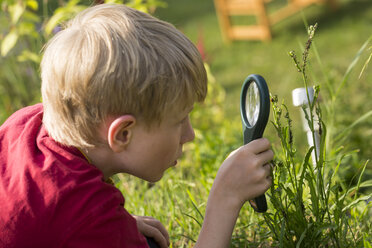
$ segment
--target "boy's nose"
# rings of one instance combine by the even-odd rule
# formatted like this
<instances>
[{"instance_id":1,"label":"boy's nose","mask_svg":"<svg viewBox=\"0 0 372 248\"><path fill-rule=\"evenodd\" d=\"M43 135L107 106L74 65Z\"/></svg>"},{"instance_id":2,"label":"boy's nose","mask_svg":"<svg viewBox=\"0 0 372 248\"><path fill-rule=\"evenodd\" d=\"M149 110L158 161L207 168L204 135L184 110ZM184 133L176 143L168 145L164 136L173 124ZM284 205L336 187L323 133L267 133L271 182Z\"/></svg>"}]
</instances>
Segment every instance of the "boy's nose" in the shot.
<instances>
[{"instance_id":1,"label":"boy's nose","mask_svg":"<svg viewBox=\"0 0 372 248\"><path fill-rule=\"evenodd\" d=\"M181 144L184 144L193 140L194 140L195 136L195 133L190 120L189 118L186 125L185 123L185 125L181 140Z\"/></svg>"}]
</instances>

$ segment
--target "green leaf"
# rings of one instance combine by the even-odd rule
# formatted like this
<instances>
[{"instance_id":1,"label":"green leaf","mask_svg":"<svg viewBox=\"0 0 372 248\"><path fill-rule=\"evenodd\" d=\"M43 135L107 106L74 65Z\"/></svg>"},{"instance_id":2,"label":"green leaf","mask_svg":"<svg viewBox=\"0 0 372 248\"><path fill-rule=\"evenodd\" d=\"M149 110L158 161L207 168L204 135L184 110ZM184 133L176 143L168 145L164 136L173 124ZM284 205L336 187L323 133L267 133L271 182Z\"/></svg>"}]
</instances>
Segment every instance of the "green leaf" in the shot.
<instances>
[{"instance_id":1,"label":"green leaf","mask_svg":"<svg viewBox=\"0 0 372 248\"><path fill-rule=\"evenodd\" d=\"M25 8L22 2L22 1L10 6L9 7L9 11L11 18L11 20L12 24L16 24L24 12L25 10Z\"/></svg>"},{"instance_id":2,"label":"green leaf","mask_svg":"<svg viewBox=\"0 0 372 248\"><path fill-rule=\"evenodd\" d=\"M197 212L201 218L202 219L204 219L204 217L202 213L200 211L196 204L196 202L193 196L189 190L187 190L187 193L189 197L194 208Z\"/></svg>"},{"instance_id":3,"label":"green leaf","mask_svg":"<svg viewBox=\"0 0 372 248\"><path fill-rule=\"evenodd\" d=\"M280 233L280 240L279 238L280 243L280 247L283 247L283 242L285 234L285 225L286 221L282 221Z\"/></svg>"},{"instance_id":4,"label":"green leaf","mask_svg":"<svg viewBox=\"0 0 372 248\"><path fill-rule=\"evenodd\" d=\"M364 248L372 248L372 247L371 243L368 242L367 237L368 236L364 236L363 238L363 242Z\"/></svg>"},{"instance_id":5,"label":"green leaf","mask_svg":"<svg viewBox=\"0 0 372 248\"><path fill-rule=\"evenodd\" d=\"M307 228L305 229L301 235L297 244L296 243L296 248L300 248L301 246L301 244L306 235L307 231L312 227L313 223L309 223L311 224L308 224Z\"/></svg>"},{"instance_id":6,"label":"green leaf","mask_svg":"<svg viewBox=\"0 0 372 248\"><path fill-rule=\"evenodd\" d=\"M362 201L366 201L370 199L372 196L372 194L368 195L367 195L359 198L353 201L341 210L344 212L349 209L356 205L360 202Z\"/></svg>"},{"instance_id":7,"label":"green leaf","mask_svg":"<svg viewBox=\"0 0 372 248\"><path fill-rule=\"evenodd\" d=\"M299 181L299 187L298 192L300 195L300 199L302 199L303 190L304 180L305 174L307 170L306 170L308 166L310 157L312 152L314 148L315 147L311 147L306 154L301 167L302 170L301 175Z\"/></svg>"},{"instance_id":8,"label":"green leaf","mask_svg":"<svg viewBox=\"0 0 372 248\"><path fill-rule=\"evenodd\" d=\"M372 179L365 181L361 183L360 182L359 188L361 188L372 187Z\"/></svg>"},{"instance_id":9,"label":"green leaf","mask_svg":"<svg viewBox=\"0 0 372 248\"><path fill-rule=\"evenodd\" d=\"M54 15L50 18L45 27L45 34L50 35L55 27L65 21L69 19L74 15L80 12L86 8L88 6L78 5L79 0L72 0L68 2L68 3L65 7L61 7L57 9L54 13Z\"/></svg>"},{"instance_id":10,"label":"green leaf","mask_svg":"<svg viewBox=\"0 0 372 248\"><path fill-rule=\"evenodd\" d=\"M1 54L4 58L9 52L16 44L19 36L15 29L11 31L11 32L7 34L1 43Z\"/></svg>"},{"instance_id":11,"label":"green leaf","mask_svg":"<svg viewBox=\"0 0 372 248\"><path fill-rule=\"evenodd\" d=\"M115 4L119 4L123 2L120 0L105 0L105 3Z\"/></svg>"},{"instance_id":12,"label":"green leaf","mask_svg":"<svg viewBox=\"0 0 372 248\"><path fill-rule=\"evenodd\" d=\"M362 173L361 171L357 184L356 192L354 197L354 201L357 197L357 196L360 186L362 178L362 177L364 174L366 168L369 161L370 160L367 160L362 169Z\"/></svg>"},{"instance_id":13,"label":"green leaf","mask_svg":"<svg viewBox=\"0 0 372 248\"><path fill-rule=\"evenodd\" d=\"M369 43L372 39L372 35L362 46L359 50L351 63L347 69L347 70L344 75L343 79L338 87L334 96L334 98L337 98L337 96L342 88L345 84L348 79L350 74L352 70L356 65L360 58L360 57L365 49L366 49Z\"/></svg>"},{"instance_id":14,"label":"green leaf","mask_svg":"<svg viewBox=\"0 0 372 248\"><path fill-rule=\"evenodd\" d=\"M30 11L26 11L25 13L24 11L23 18L23 19L29 21L29 22L38 23L41 21L41 18L36 14Z\"/></svg>"},{"instance_id":15,"label":"green leaf","mask_svg":"<svg viewBox=\"0 0 372 248\"><path fill-rule=\"evenodd\" d=\"M362 182L358 185L354 186L350 188L349 189L347 193L350 192L357 190L361 188L365 188L372 187L372 179Z\"/></svg>"},{"instance_id":16,"label":"green leaf","mask_svg":"<svg viewBox=\"0 0 372 248\"><path fill-rule=\"evenodd\" d=\"M26 22L24 21L20 23L18 29L19 35L27 35L33 33L35 31L35 27L34 23L30 22Z\"/></svg>"},{"instance_id":17,"label":"green leaf","mask_svg":"<svg viewBox=\"0 0 372 248\"><path fill-rule=\"evenodd\" d=\"M58 12L56 11L54 15L50 18L45 27L45 33L48 35L50 35L55 27L59 24L65 19L65 15L67 15L63 12Z\"/></svg>"},{"instance_id":18,"label":"green leaf","mask_svg":"<svg viewBox=\"0 0 372 248\"><path fill-rule=\"evenodd\" d=\"M318 200L319 200L314 184L314 180L315 180L314 176L311 176L311 174L307 173L305 177L307 179L309 188L310 188L310 193L313 210L313 214L316 216L318 216L319 209L319 205ZM308 165L309 167L311 166L309 165Z\"/></svg>"},{"instance_id":19,"label":"green leaf","mask_svg":"<svg viewBox=\"0 0 372 248\"><path fill-rule=\"evenodd\" d=\"M372 58L372 51L365 63L359 75L359 80L367 67ZM371 50L372 50L372 46L368 49Z\"/></svg>"},{"instance_id":20,"label":"green leaf","mask_svg":"<svg viewBox=\"0 0 372 248\"><path fill-rule=\"evenodd\" d=\"M26 2L26 6L35 11L38 10L38 2L35 0L27 0Z\"/></svg>"},{"instance_id":21,"label":"green leaf","mask_svg":"<svg viewBox=\"0 0 372 248\"><path fill-rule=\"evenodd\" d=\"M21 55L17 57L17 59L19 62L32 61L38 64L39 64L41 60L41 56L37 54L27 50L24 50Z\"/></svg>"},{"instance_id":22,"label":"green leaf","mask_svg":"<svg viewBox=\"0 0 372 248\"><path fill-rule=\"evenodd\" d=\"M337 135L336 139L339 139L343 137L347 131L348 131L352 129L357 125L362 122L366 120L371 116L372 116L372 110L364 114L355 121L352 124L345 128L343 130L339 135Z\"/></svg>"}]
</instances>

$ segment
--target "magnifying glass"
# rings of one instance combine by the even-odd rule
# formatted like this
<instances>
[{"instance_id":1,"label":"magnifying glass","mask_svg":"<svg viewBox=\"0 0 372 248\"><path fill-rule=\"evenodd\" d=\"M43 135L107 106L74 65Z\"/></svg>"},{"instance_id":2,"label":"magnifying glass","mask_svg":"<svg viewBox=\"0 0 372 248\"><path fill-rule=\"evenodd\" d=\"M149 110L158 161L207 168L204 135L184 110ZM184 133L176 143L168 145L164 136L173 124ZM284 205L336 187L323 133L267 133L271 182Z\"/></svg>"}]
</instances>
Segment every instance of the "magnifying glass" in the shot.
<instances>
[{"instance_id":1,"label":"magnifying glass","mask_svg":"<svg viewBox=\"0 0 372 248\"><path fill-rule=\"evenodd\" d=\"M247 77L244 82L242 87L240 103L240 108L241 116L243 127L243 135L244 145L254 140L262 137L264 131L267 124L270 112L270 100L268 87L265 80L262 76L256 74L252 74ZM265 195L264 194L250 201L251 206L253 207L256 212L267 212L267 204Z\"/></svg>"}]
</instances>

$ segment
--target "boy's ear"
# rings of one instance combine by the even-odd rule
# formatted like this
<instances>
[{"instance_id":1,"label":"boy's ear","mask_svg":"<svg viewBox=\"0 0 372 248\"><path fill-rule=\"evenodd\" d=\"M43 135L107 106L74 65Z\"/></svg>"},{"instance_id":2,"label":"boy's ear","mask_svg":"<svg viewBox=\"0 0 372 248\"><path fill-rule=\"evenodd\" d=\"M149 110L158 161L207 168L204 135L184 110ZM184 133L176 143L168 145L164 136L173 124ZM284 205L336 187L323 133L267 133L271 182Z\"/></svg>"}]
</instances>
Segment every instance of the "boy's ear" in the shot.
<instances>
[{"instance_id":1,"label":"boy's ear","mask_svg":"<svg viewBox=\"0 0 372 248\"><path fill-rule=\"evenodd\" d=\"M109 126L107 140L108 138L108 143L111 149L115 152L122 152L127 146L130 143L133 130L133 128L136 124L136 120L134 116L130 115L124 115L115 119Z\"/></svg>"}]
</instances>

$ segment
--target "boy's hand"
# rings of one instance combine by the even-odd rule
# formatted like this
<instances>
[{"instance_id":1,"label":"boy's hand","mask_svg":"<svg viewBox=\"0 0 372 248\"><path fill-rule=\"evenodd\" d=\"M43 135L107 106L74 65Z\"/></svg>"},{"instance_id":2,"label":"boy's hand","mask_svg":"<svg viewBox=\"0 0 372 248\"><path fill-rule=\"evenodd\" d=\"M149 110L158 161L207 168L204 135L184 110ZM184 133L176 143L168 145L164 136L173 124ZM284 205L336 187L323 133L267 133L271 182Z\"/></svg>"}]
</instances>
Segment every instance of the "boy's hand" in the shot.
<instances>
[{"instance_id":1,"label":"boy's hand","mask_svg":"<svg viewBox=\"0 0 372 248\"><path fill-rule=\"evenodd\" d=\"M166 229L160 221L154 218L145 216L137 216L133 215L133 216L136 220L137 224L137 227L140 233L142 233L144 236L153 238L156 242L161 248L166 248L170 245L168 233Z\"/></svg>"},{"instance_id":2,"label":"boy's hand","mask_svg":"<svg viewBox=\"0 0 372 248\"><path fill-rule=\"evenodd\" d=\"M253 141L231 153L228 158L224 161L219 170L215 179L211 192L216 197L223 201L229 201L232 207L240 209L245 202L263 194L271 185L272 181L271 174L271 166L270 162L273 158L273 153L270 147L270 142L266 139L262 138Z\"/></svg>"},{"instance_id":3,"label":"boy's hand","mask_svg":"<svg viewBox=\"0 0 372 248\"><path fill-rule=\"evenodd\" d=\"M273 159L273 153L270 147L270 142L266 139L261 138L253 141L246 145L241 147L230 154L228 158L222 164L218 172L209 195L205 216L202 228L197 242L194 248L202 248L207 247L222 248L229 247L231 236L241 208L246 201L253 199L262 194L270 187L272 182L271 173L271 166L269 162Z\"/></svg>"}]
</instances>

